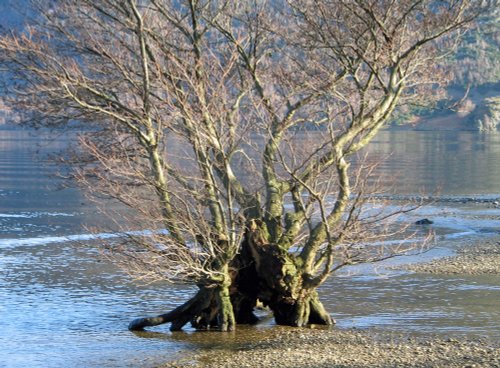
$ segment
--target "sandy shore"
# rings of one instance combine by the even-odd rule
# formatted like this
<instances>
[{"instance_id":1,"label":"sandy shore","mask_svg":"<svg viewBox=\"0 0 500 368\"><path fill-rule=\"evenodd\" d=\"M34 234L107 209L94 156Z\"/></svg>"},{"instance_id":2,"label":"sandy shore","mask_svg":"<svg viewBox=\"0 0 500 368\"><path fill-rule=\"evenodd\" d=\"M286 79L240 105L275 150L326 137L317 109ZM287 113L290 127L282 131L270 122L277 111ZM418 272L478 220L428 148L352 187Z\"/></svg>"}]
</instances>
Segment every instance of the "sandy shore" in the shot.
<instances>
[{"instance_id":1,"label":"sandy shore","mask_svg":"<svg viewBox=\"0 0 500 368\"><path fill-rule=\"evenodd\" d=\"M445 274L459 274L476 275L489 274L500 275L500 236L491 238L479 240L472 244L465 245L459 248L455 256L436 259L426 263L406 265L399 267L410 271L422 273Z\"/></svg>"},{"instance_id":2,"label":"sandy shore","mask_svg":"<svg viewBox=\"0 0 500 368\"><path fill-rule=\"evenodd\" d=\"M181 360L165 364L161 368L174 367L208 368L251 367L293 368L312 367L322 368L333 367L462 367L500 367L500 350L496 343L477 340L473 341L459 341L452 339L428 339L409 337L387 333L362 332L355 330L327 330L279 328L272 335L238 350L230 350L222 347L192 354Z\"/></svg>"},{"instance_id":3,"label":"sandy shore","mask_svg":"<svg viewBox=\"0 0 500 368\"><path fill-rule=\"evenodd\" d=\"M317 368L338 367L350 368L387 367L436 367L467 368L500 367L500 341L468 340L439 337L406 336L393 332L385 331L325 329L275 327L260 336L255 336L255 341L238 348L228 348L224 345L191 353L184 358L161 366L163 368L171 367L212 368L248 367L297 368L313 367ZM402 266L406 269L416 272L450 274L500 274L500 236L492 238L483 239L460 248L456 256L437 259L427 263Z\"/></svg>"}]
</instances>

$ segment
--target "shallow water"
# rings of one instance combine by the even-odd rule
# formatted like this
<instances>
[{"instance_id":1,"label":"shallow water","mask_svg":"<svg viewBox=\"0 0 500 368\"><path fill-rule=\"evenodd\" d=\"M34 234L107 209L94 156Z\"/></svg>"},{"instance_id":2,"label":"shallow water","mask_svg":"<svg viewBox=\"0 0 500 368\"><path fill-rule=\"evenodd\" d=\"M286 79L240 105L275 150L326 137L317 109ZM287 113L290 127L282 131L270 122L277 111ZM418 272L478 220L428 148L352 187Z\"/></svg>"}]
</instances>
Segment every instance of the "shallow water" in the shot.
<instances>
[{"instance_id":1,"label":"shallow water","mask_svg":"<svg viewBox=\"0 0 500 368\"><path fill-rule=\"evenodd\" d=\"M332 292L325 293L324 297L338 321L338 327L349 327L364 328L368 327L387 328L391 330L429 335L438 334L444 335L486 337L497 339L500 337L500 314L498 310L500 293L500 278L494 277L434 276L436 275L425 276L412 274L394 275L387 273L376 278L370 279L355 276L333 278L325 288Z\"/></svg>"},{"instance_id":2,"label":"shallow water","mask_svg":"<svg viewBox=\"0 0 500 368\"><path fill-rule=\"evenodd\" d=\"M60 183L56 178L48 176L55 169L48 163L37 160L37 151L51 152L64 146L65 140L50 142L39 131L33 135L21 131L0 129L0 301L0 367L141 366L148 367L178 357L185 350L225 347L244 348L274 329L272 319L267 318L258 326L241 328L235 334L170 333L167 326L158 326L153 332L134 334L126 329L128 322L135 317L161 313L184 301L193 290L164 284L140 285L133 283L121 272L101 258L93 246L99 240L89 235L84 226L95 224L103 219L76 189L57 190ZM498 340L500 328L500 279L496 276L426 276L388 270L381 265L347 269L331 279L320 291L327 307L338 321L337 328L377 328L414 333L467 336L483 336ZM417 193L423 184L432 192L437 182L442 186L442 195L475 196L500 199L500 136L463 132L383 132L370 149L379 154L395 152L382 167L381 175L388 180L397 175L408 180L401 183L399 193ZM500 231L500 210L492 205L443 201L422 209L406 221L429 216L435 223L439 247L412 260L425 259L452 253L458 241L494 235ZM454 169L456 160L464 166L467 170ZM408 262L400 258L391 262Z\"/></svg>"}]
</instances>

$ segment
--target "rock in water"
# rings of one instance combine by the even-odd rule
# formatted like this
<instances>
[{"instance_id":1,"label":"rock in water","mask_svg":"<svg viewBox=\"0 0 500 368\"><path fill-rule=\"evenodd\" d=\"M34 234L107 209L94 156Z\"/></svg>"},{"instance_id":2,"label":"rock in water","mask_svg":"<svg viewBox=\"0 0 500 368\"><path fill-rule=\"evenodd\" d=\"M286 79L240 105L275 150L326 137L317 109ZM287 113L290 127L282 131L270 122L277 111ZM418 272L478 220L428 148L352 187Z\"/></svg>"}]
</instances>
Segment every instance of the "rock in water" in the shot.
<instances>
[{"instance_id":1,"label":"rock in water","mask_svg":"<svg viewBox=\"0 0 500 368\"><path fill-rule=\"evenodd\" d=\"M430 220L426 218L419 220L414 223L417 225L428 225L433 224L433 221Z\"/></svg>"}]
</instances>

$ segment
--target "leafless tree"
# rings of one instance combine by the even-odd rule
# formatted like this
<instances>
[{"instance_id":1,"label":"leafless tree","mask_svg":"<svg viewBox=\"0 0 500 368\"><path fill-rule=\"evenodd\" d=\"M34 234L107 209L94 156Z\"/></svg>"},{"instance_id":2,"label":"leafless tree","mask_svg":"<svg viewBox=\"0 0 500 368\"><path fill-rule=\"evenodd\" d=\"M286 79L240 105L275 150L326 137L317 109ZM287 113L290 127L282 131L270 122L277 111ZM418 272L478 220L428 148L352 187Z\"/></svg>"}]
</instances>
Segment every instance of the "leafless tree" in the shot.
<instances>
[{"instance_id":1,"label":"leafless tree","mask_svg":"<svg viewBox=\"0 0 500 368\"><path fill-rule=\"evenodd\" d=\"M81 132L71 160L74 178L91 191L125 204L130 211L114 218L123 230L123 238L107 245L108 254L139 278L195 283L200 291L190 300L168 314L134 320L129 327L134 330L169 322L174 331L190 322L197 328L233 329L236 323L255 323L253 309L258 299L271 308L278 324L301 326L309 323L329 324L333 322L318 298L317 288L336 270L346 265L385 259L408 249L405 243L382 242L405 229L388 222L396 214L365 202L371 192L366 179L373 167L360 160L360 152L385 124L398 105L434 99L447 76L439 61L451 51L454 39L490 4L472 0L274 0L230 1L206 0L63 0L40 3L40 20L18 34L7 34L0 38L0 56L7 97L18 111L30 112L33 125L74 128Z\"/></svg>"}]
</instances>

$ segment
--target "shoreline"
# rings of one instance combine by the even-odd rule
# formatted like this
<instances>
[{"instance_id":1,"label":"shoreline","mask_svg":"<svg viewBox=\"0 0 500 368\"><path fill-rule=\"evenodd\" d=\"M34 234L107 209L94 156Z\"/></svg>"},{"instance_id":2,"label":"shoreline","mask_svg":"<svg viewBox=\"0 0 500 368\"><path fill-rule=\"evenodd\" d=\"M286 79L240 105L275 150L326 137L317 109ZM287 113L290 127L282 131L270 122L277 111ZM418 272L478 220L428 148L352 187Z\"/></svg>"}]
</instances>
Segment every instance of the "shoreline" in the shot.
<instances>
[{"instance_id":1,"label":"shoreline","mask_svg":"<svg viewBox=\"0 0 500 368\"><path fill-rule=\"evenodd\" d=\"M485 340L465 340L459 341L452 338L427 338L408 336L396 333L354 329L342 330L333 328L328 330L321 329L281 327L274 330L272 334L243 348L233 349L223 347L187 353L185 358L163 364L160 368L188 367L193 368L251 368L255 367L284 368L313 367L317 368L338 367L376 367L432 367L469 368L498 367L500 363L500 351L498 343Z\"/></svg>"},{"instance_id":2,"label":"shoreline","mask_svg":"<svg viewBox=\"0 0 500 368\"><path fill-rule=\"evenodd\" d=\"M193 368L226 368L247 367L292 368L312 367L316 368L339 367L365 368L408 367L492 368L500 366L500 341L494 339L439 337L404 334L390 330L371 329L307 328L276 327L253 337L253 341L233 349L225 345L185 352L185 358L161 364L160 368L188 367ZM459 247L455 255L436 259L423 263L401 265L395 268L418 273L476 275L500 275L500 235L472 241Z\"/></svg>"},{"instance_id":3,"label":"shoreline","mask_svg":"<svg viewBox=\"0 0 500 368\"><path fill-rule=\"evenodd\" d=\"M411 264L405 264L400 266L392 267L392 269L399 269L419 273L435 274L466 275L500 275L500 236L494 236L473 241L472 244L461 245L456 251L455 255L444 257L434 259L428 262Z\"/></svg>"}]
</instances>

